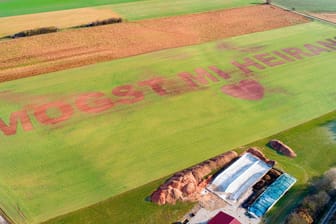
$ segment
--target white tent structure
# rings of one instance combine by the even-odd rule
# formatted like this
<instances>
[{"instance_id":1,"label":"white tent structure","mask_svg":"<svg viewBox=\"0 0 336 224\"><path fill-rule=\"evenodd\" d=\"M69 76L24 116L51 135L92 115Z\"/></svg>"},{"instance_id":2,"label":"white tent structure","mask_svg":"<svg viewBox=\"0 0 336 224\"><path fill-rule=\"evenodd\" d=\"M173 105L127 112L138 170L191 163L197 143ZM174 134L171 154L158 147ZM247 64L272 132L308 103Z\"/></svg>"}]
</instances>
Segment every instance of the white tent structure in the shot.
<instances>
[{"instance_id":1,"label":"white tent structure","mask_svg":"<svg viewBox=\"0 0 336 224\"><path fill-rule=\"evenodd\" d=\"M246 192L264 176L272 167L267 164L263 161L257 157L249 153L246 153L236 161L215 178L213 182L207 187L208 190L214 193L223 199L231 204L236 203L241 197Z\"/></svg>"}]
</instances>

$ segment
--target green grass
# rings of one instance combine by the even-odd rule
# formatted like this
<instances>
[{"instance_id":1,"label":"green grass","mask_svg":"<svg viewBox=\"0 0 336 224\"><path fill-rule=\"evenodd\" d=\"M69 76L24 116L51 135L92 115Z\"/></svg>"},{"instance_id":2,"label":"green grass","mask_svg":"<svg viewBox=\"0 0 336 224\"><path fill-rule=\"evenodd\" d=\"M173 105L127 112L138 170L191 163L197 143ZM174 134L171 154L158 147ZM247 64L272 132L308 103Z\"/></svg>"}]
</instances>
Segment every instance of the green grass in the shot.
<instances>
[{"instance_id":1,"label":"green grass","mask_svg":"<svg viewBox=\"0 0 336 224\"><path fill-rule=\"evenodd\" d=\"M298 180L298 181L291 191L275 205L266 217L267 223L282 223L285 217L289 214L308 192L308 183L312 178L321 176L325 171L332 167L336 166L336 140L335 142L336 132L332 131L328 125L331 121L336 121L336 111L287 131L285 131L269 138L257 142L250 145L257 145L265 148L264 152L271 158L280 163L277 165L287 172L295 176ZM276 153L265 146L269 140L275 138L280 139L297 151L297 158L293 159L287 158Z\"/></svg>"},{"instance_id":2,"label":"green grass","mask_svg":"<svg viewBox=\"0 0 336 224\"><path fill-rule=\"evenodd\" d=\"M299 179L295 186L280 200L266 217L266 223L272 224L276 223L279 224L283 222L285 218L300 201L307 192L307 181L314 177L319 176L329 168L336 165L336 141L331 138L328 132L328 128L325 124L331 120L336 120L336 111L329 114L299 126L259 141L249 144L251 146L258 146L269 158L274 159L278 162L277 166ZM166 206L164 207L152 205L144 200L164 179L148 184L136 189L117 196L98 204L46 222L43 224L72 224L79 223L83 224L92 223L100 223L98 224L110 223L106 220L116 220L116 223L126 222L129 223L161 223L163 224L175 221L188 212L190 204L180 204L176 206ZM273 138L280 139L293 148L298 153L298 157L294 159L290 159L276 153L265 145ZM126 211L132 211L131 217ZM241 148L235 151L243 152ZM331 134L336 136L336 133Z\"/></svg>"},{"instance_id":3,"label":"green grass","mask_svg":"<svg viewBox=\"0 0 336 224\"><path fill-rule=\"evenodd\" d=\"M197 0L168 0L170 1L162 0L100 0L96 1L80 0L74 1L62 0L58 1L54 0L10 0L8 1L0 1L0 17L12 16L16 15L27 14L77 8L89 7L106 8L111 9L129 20L135 20L149 18L153 18L177 15L201 12L229 8L238 7L262 3L262 0L213 0L209 1Z\"/></svg>"},{"instance_id":4,"label":"green grass","mask_svg":"<svg viewBox=\"0 0 336 224\"><path fill-rule=\"evenodd\" d=\"M5 0L0 2L0 17L10 16L35 13L51 11L62 10L76 8L88 7L93 6L108 4L124 3L128 2L141 1L146 1L144 0L97 0L93 1L87 0L47 0Z\"/></svg>"},{"instance_id":5,"label":"green grass","mask_svg":"<svg viewBox=\"0 0 336 224\"><path fill-rule=\"evenodd\" d=\"M278 4L290 9L295 8L295 10L300 11L320 12L336 12L336 5L334 0L273 0L272 2L276 4Z\"/></svg>"},{"instance_id":6,"label":"green grass","mask_svg":"<svg viewBox=\"0 0 336 224\"><path fill-rule=\"evenodd\" d=\"M125 4L120 4L105 6L100 7L103 8L107 8L111 9L116 12L124 18L131 20L138 20L142 19L163 17L180 15L194 13L223 9L240 7L250 5L261 3L264 1L260 0L213 0L209 1L199 0L168 0L170 1L162 0L148 0L143 2L133 2Z\"/></svg>"},{"instance_id":7,"label":"green grass","mask_svg":"<svg viewBox=\"0 0 336 224\"><path fill-rule=\"evenodd\" d=\"M256 72L255 76L266 88L266 97L259 101L249 101L237 99L221 93L220 88L228 82L224 81L213 84L202 90L173 96L158 96L146 90L145 101L129 106L118 106L114 111L95 116L85 115L77 111L72 119L53 127L46 127L39 124L34 120L34 130L30 132L23 132L20 127L17 135L9 137L0 135L1 146L0 153L0 207L17 223L37 223L94 204L152 181L189 166L227 150L261 139L312 119L335 109L336 103L334 50L317 56ZM171 78L179 72L215 65L227 71L234 69L230 62L235 59L240 60L249 54L232 51L217 50L218 41L205 44L167 50L79 68L0 84L1 90L22 93L21 97L1 99L0 117L8 122L9 113L19 110L26 104L34 104L29 97L43 96L42 100L55 100L66 97L72 105L74 100L70 96L91 91L100 91L109 95L112 88L121 84L132 83L155 76ZM226 39L225 42L241 46L261 46L265 48L262 53L289 47L300 47L305 43L335 37L334 27L316 23L310 23L281 29ZM232 83L247 77L239 73L234 73ZM291 171L297 166L293 165L287 169Z\"/></svg>"},{"instance_id":8,"label":"green grass","mask_svg":"<svg viewBox=\"0 0 336 224\"><path fill-rule=\"evenodd\" d=\"M82 224L92 223L101 224L122 223L153 224L164 224L176 222L180 219L193 207L194 203L178 203L174 205L159 206L145 200L152 192L155 189L162 183L163 179L160 180L150 183L133 190L129 191L107 200L64 216L45 222L45 224L67 224L65 223Z\"/></svg>"}]
</instances>

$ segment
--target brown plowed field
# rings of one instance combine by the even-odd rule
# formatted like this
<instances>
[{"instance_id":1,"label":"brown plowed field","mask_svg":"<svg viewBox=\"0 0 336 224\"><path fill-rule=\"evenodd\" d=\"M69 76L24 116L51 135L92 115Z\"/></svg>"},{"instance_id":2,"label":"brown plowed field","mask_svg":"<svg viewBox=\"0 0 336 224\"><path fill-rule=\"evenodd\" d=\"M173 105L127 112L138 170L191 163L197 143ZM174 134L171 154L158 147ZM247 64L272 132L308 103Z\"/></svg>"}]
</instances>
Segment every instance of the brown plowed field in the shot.
<instances>
[{"instance_id":1,"label":"brown plowed field","mask_svg":"<svg viewBox=\"0 0 336 224\"><path fill-rule=\"evenodd\" d=\"M196 44L223 38L288 26L309 21L303 17L268 5L261 5L249 7L173 17L110 25L85 29L67 31L39 36L0 42L0 82L71 68L103 61L135 55L164 49Z\"/></svg>"}]
</instances>

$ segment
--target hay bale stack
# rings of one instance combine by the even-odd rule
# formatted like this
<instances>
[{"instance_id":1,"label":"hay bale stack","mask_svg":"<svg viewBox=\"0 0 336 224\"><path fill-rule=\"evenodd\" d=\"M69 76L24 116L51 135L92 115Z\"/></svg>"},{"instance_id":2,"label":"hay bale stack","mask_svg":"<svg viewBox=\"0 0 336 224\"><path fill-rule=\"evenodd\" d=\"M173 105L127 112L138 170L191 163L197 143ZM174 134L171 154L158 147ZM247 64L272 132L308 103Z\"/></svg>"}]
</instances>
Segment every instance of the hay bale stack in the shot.
<instances>
[{"instance_id":1,"label":"hay bale stack","mask_svg":"<svg viewBox=\"0 0 336 224\"><path fill-rule=\"evenodd\" d=\"M176 173L156 190L151 196L151 201L155 203L160 205L169 204L175 204L178 200L185 201L192 201L197 200L201 191L202 191L209 181L211 179L206 179L204 178L213 172L213 171L218 170L227 165L239 156L235 151L230 151L210 159L185 170Z\"/></svg>"},{"instance_id":2,"label":"hay bale stack","mask_svg":"<svg viewBox=\"0 0 336 224\"><path fill-rule=\"evenodd\" d=\"M269 142L269 144L273 149L282 154L289 157L293 158L297 156L293 149L292 149L281 141L279 140L274 139Z\"/></svg>"}]
</instances>

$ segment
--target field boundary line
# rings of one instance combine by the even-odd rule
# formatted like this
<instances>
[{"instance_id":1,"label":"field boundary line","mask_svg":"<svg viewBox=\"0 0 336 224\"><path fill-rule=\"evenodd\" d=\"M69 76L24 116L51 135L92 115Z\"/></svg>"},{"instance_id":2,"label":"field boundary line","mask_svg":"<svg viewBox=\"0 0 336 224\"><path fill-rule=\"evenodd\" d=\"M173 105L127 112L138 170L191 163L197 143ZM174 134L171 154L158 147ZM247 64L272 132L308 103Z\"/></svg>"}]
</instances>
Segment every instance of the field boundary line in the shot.
<instances>
[{"instance_id":1,"label":"field boundary line","mask_svg":"<svg viewBox=\"0 0 336 224\"><path fill-rule=\"evenodd\" d=\"M294 10L288 8L277 4L271 3L270 5L274 6L287 11L303 16L313 20L316 20L322 22L327 23L331 25L336 26L336 23L328 20L317 17L306 13L301 12Z\"/></svg>"}]
</instances>

